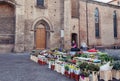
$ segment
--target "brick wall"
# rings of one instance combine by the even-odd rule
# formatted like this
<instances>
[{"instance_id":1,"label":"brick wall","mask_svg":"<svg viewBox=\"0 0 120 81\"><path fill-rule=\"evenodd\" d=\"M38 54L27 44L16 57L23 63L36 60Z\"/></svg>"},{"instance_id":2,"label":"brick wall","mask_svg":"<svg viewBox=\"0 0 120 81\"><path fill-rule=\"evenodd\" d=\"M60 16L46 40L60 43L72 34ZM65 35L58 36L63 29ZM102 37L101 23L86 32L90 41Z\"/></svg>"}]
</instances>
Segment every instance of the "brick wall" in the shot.
<instances>
[{"instance_id":1,"label":"brick wall","mask_svg":"<svg viewBox=\"0 0 120 81\"><path fill-rule=\"evenodd\" d=\"M116 6L114 6L102 3L94 2L90 2L90 0L87 4L88 8L87 15L88 13L88 19L87 17L88 21L88 34L89 44L90 46L97 45L107 46L111 46L115 44L120 44L120 30L119 32L120 26L120 22L119 24L120 20L120 17L119 12L120 14L119 8ZM99 13L100 23L99 21L100 25L100 38L96 38L95 35L95 16L94 18L95 10L97 8L99 9ZM118 38L114 38L114 34L113 30L114 32L113 28L114 30L113 25L113 13L116 9L117 14L117 18L118 26L117 24L118 28ZM84 22L82 20L79 22L83 22L81 24L82 27L82 25L87 23L86 22L85 15L84 17L80 16L82 17L81 19L85 19ZM85 11L81 11L81 15L82 14L84 15L85 13ZM83 9L85 8L85 6L84 4L83 7L80 8ZM85 28L80 28L80 29L84 30L83 29L85 30ZM80 3L82 3L86 4L85 3L84 1L82 2ZM85 25L83 26L86 27Z\"/></svg>"}]
</instances>

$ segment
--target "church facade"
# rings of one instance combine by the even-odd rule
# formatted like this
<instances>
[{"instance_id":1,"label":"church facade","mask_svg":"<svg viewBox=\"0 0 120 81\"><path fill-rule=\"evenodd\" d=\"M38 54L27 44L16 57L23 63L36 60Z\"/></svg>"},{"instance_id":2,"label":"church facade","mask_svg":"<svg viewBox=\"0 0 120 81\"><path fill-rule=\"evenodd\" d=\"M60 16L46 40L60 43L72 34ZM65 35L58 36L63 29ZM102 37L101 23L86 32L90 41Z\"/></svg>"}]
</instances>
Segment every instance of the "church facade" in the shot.
<instances>
[{"instance_id":1,"label":"church facade","mask_svg":"<svg viewBox=\"0 0 120 81\"><path fill-rule=\"evenodd\" d=\"M59 47L63 47L66 49L70 49L71 47L71 42L74 40L77 44L79 48L82 42L86 42L88 46L98 46L111 47L115 45L120 45L120 7L118 6L113 5L105 3L98 2L91 0L0 0L0 51L7 52L19 52L30 51L34 49L42 49Z\"/></svg>"}]
</instances>

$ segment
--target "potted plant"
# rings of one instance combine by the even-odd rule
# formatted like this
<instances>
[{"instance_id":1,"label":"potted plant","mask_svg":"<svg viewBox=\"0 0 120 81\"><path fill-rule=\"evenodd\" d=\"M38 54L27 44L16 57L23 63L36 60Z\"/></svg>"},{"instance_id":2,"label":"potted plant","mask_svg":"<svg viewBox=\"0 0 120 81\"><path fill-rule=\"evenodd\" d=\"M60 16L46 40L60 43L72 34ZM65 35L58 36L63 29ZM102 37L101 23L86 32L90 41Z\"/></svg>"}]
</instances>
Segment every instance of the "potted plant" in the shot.
<instances>
[{"instance_id":1,"label":"potted plant","mask_svg":"<svg viewBox=\"0 0 120 81\"><path fill-rule=\"evenodd\" d=\"M120 80L120 59L119 61L115 61L113 64L113 71L112 69L113 78Z\"/></svg>"},{"instance_id":2,"label":"potted plant","mask_svg":"<svg viewBox=\"0 0 120 81\"><path fill-rule=\"evenodd\" d=\"M69 76L69 66L67 65L65 65L65 73L64 73L68 78Z\"/></svg>"},{"instance_id":3,"label":"potted plant","mask_svg":"<svg viewBox=\"0 0 120 81\"><path fill-rule=\"evenodd\" d=\"M38 62L40 65L44 65L48 63L46 63L47 59L44 57L46 56L40 55L38 55Z\"/></svg>"},{"instance_id":4,"label":"potted plant","mask_svg":"<svg viewBox=\"0 0 120 81\"><path fill-rule=\"evenodd\" d=\"M80 72L80 68L79 67L75 67L74 72L74 77L76 81L79 81Z\"/></svg>"},{"instance_id":5,"label":"potted plant","mask_svg":"<svg viewBox=\"0 0 120 81\"><path fill-rule=\"evenodd\" d=\"M71 65L69 66L70 70L70 78L74 79L75 74L74 73L75 66L73 65Z\"/></svg>"},{"instance_id":6,"label":"potted plant","mask_svg":"<svg viewBox=\"0 0 120 81\"><path fill-rule=\"evenodd\" d=\"M51 70L54 70L55 68L55 60L53 58L51 61Z\"/></svg>"},{"instance_id":7,"label":"potted plant","mask_svg":"<svg viewBox=\"0 0 120 81\"><path fill-rule=\"evenodd\" d=\"M90 74L87 67L88 65L88 63L86 62L81 62L80 64L79 62L80 72L81 70L80 77L80 81L89 81L89 74Z\"/></svg>"},{"instance_id":8,"label":"potted plant","mask_svg":"<svg viewBox=\"0 0 120 81\"><path fill-rule=\"evenodd\" d=\"M80 77L79 81L89 81L89 73L86 69L86 71L81 71L80 76Z\"/></svg>"},{"instance_id":9,"label":"potted plant","mask_svg":"<svg viewBox=\"0 0 120 81\"><path fill-rule=\"evenodd\" d=\"M100 67L99 66L92 63L90 63L89 65L88 63L87 70L88 68L90 75L91 73L91 78L92 80L90 81L98 81L98 72L100 69Z\"/></svg>"},{"instance_id":10,"label":"potted plant","mask_svg":"<svg viewBox=\"0 0 120 81\"><path fill-rule=\"evenodd\" d=\"M80 62L78 65L81 70L85 70L88 64L87 62Z\"/></svg>"}]
</instances>

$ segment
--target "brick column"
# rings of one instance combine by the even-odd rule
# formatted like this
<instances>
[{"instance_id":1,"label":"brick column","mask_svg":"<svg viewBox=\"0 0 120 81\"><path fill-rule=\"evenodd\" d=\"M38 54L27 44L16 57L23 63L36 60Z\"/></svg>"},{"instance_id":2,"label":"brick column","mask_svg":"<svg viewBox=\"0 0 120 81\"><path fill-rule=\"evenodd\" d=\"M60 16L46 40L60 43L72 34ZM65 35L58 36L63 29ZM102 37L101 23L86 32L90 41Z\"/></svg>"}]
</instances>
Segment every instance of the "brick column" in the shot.
<instances>
[{"instance_id":1,"label":"brick column","mask_svg":"<svg viewBox=\"0 0 120 81\"><path fill-rule=\"evenodd\" d=\"M64 48L66 49L70 49L71 47L71 35L70 31L71 23L71 0L64 0Z\"/></svg>"}]
</instances>

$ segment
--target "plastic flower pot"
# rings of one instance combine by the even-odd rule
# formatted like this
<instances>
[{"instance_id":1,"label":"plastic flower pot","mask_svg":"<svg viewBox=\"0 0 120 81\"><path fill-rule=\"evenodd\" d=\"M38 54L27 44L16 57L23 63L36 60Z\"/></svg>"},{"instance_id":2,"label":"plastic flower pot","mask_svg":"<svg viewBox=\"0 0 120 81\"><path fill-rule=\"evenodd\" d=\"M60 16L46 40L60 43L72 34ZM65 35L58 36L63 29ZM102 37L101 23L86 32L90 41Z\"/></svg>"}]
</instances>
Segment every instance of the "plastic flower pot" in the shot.
<instances>
[{"instance_id":1,"label":"plastic flower pot","mask_svg":"<svg viewBox=\"0 0 120 81\"><path fill-rule=\"evenodd\" d=\"M42 65L45 65L47 63L44 61L42 61Z\"/></svg>"},{"instance_id":2,"label":"plastic flower pot","mask_svg":"<svg viewBox=\"0 0 120 81\"><path fill-rule=\"evenodd\" d=\"M54 70L55 69L55 65L51 65L51 70Z\"/></svg>"},{"instance_id":3,"label":"plastic flower pot","mask_svg":"<svg viewBox=\"0 0 120 81\"><path fill-rule=\"evenodd\" d=\"M38 60L38 63L41 64L42 64L42 62L39 58Z\"/></svg>"},{"instance_id":4,"label":"plastic flower pot","mask_svg":"<svg viewBox=\"0 0 120 81\"><path fill-rule=\"evenodd\" d=\"M80 71L80 69L77 69L74 71L75 75L75 80L78 81L79 81Z\"/></svg>"},{"instance_id":5,"label":"plastic flower pot","mask_svg":"<svg viewBox=\"0 0 120 81\"><path fill-rule=\"evenodd\" d=\"M65 71L64 75L65 73L65 76L70 77L70 75L68 71Z\"/></svg>"},{"instance_id":6,"label":"plastic flower pot","mask_svg":"<svg viewBox=\"0 0 120 81\"><path fill-rule=\"evenodd\" d=\"M80 77L79 81L89 81L89 77L80 76Z\"/></svg>"},{"instance_id":7,"label":"plastic flower pot","mask_svg":"<svg viewBox=\"0 0 120 81\"><path fill-rule=\"evenodd\" d=\"M75 75L74 72L70 72L70 77L71 79L75 79Z\"/></svg>"},{"instance_id":8,"label":"plastic flower pot","mask_svg":"<svg viewBox=\"0 0 120 81\"><path fill-rule=\"evenodd\" d=\"M77 74L75 74L75 81L79 81L79 77L81 77Z\"/></svg>"},{"instance_id":9,"label":"plastic flower pot","mask_svg":"<svg viewBox=\"0 0 120 81\"><path fill-rule=\"evenodd\" d=\"M66 77L68 75L68 71L65 70L65 73L64 73Z\"/></svg>"}]
</instances>

